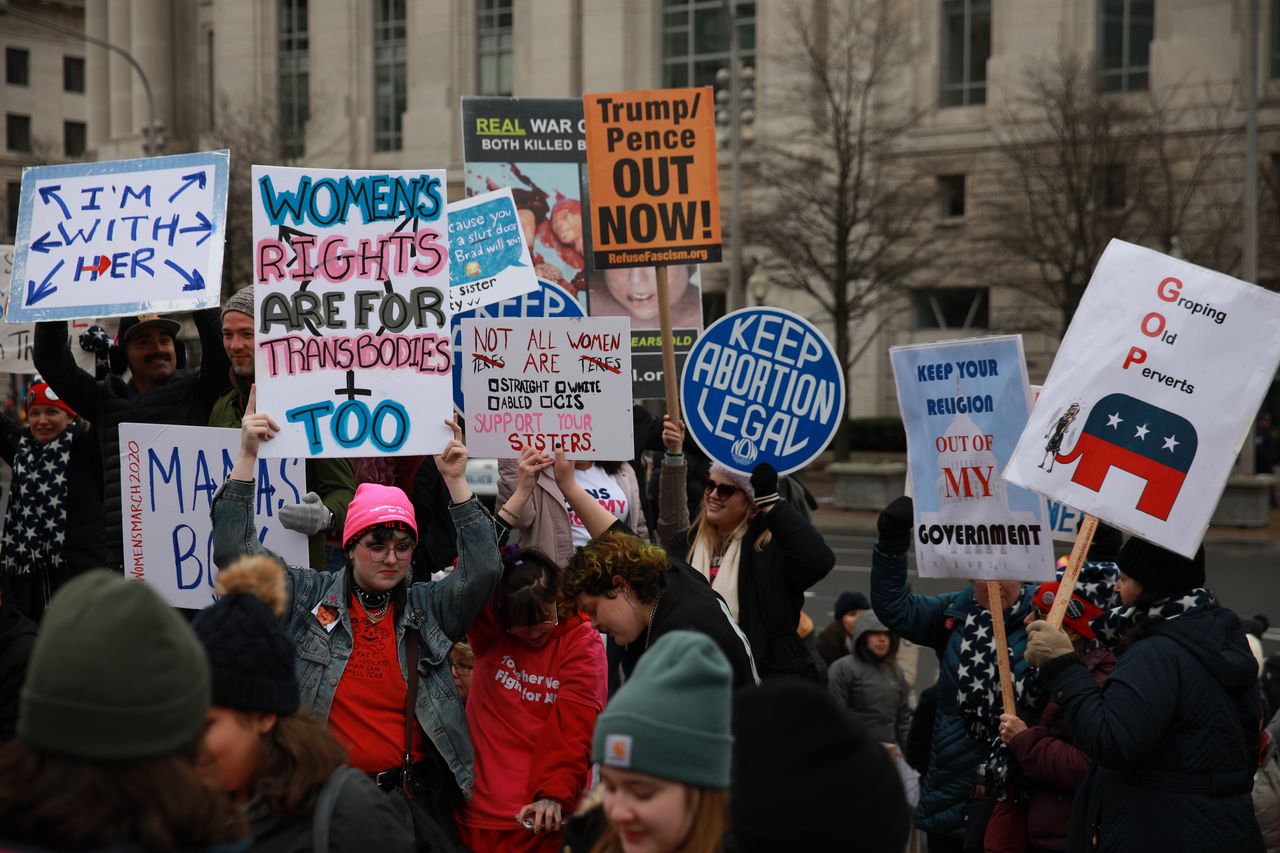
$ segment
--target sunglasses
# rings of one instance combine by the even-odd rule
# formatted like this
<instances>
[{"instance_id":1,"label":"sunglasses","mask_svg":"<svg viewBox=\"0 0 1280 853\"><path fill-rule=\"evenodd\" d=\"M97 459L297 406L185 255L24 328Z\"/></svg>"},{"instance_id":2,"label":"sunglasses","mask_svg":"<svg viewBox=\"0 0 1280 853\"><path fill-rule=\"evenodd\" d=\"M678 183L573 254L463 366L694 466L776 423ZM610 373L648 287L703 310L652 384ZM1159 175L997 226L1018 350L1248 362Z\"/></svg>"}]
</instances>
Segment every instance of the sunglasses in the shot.
<instances>
[{"instance_id":1,"label":"sunglasses","mask_svg":"<svg viewBox=\"0 0 1280 853\"><path fill-rule=\"evenodd\" d=\"M722 499L726 500L742 490L738 487L730 484L720 483L708 479L704 481L704 494L708 495L714 492Z\"/></svg>"}]
</instances>

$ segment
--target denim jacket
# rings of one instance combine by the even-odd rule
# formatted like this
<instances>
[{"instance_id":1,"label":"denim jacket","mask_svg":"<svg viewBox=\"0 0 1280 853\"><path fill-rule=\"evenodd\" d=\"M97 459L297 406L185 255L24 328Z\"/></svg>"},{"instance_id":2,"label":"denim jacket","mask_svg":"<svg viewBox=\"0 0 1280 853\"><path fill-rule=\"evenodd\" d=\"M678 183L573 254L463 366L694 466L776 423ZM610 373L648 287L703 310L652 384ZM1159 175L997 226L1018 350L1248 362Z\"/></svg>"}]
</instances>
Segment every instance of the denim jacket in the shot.
<instances>
[{"instance_id":1,"label":"denim jacket","mask_svg":"<svg viewBox=\"0 0 1280 853\"><path fill-rule=\"evenodd\" d=\"M476 498L449 508L456 528L459 558L453 574L439 581L412 584L396 627L400 666L407 683L405 631L412 628L420 634L419 671L416 712L417 722L450 768L464 796L470 799L474 778L474 762L465 713L451 676L449 654L455 642L463 639L482 607L491 599L502 570L492 519ZM302 704L320 719L327 719L340 680L352 650L353 639L347 605L350 598L348 572L322 572L286 566L290 601L281 620L296 646L296 668ZM254 483L228 479L218 493L212 507L215 562L223 567L241 554L265 552L255 536L253 517ZM340 614L340 622L329 634L311 612L321 601L334 605Z\"/></svg>"}]
</instances>

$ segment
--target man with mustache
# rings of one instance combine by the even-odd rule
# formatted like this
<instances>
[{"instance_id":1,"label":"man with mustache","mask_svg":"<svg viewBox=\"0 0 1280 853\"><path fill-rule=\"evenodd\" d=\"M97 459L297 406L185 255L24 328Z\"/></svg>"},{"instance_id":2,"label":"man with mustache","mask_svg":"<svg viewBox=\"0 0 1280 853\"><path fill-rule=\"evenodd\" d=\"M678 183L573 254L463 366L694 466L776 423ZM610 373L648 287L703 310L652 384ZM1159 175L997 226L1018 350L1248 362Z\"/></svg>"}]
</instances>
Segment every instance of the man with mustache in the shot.
<instances>
[{"instance_id":1,"label":"man with mustache","mask_svg":"<svg viewBox=\"0 0 1280 853\"><path fill-rule=\"evenodd\" d=\"M229 363L220 339L219 308L192 313L200 338L201 365L193 369L182 369L186 351L177 339L180 323L171 317L154 314L122 318L110 355L112 373L100 381L78 366L71 351L66 322L38 322L34 336L33 357L36 369L59 397L96 426L102 453L106 510L104 535L108 566L116 571L124 571L119 425L127 422L206 426L213 403L229 387ZM122 375L128 369L128 382Z\"/></svg>"}]
</instances>

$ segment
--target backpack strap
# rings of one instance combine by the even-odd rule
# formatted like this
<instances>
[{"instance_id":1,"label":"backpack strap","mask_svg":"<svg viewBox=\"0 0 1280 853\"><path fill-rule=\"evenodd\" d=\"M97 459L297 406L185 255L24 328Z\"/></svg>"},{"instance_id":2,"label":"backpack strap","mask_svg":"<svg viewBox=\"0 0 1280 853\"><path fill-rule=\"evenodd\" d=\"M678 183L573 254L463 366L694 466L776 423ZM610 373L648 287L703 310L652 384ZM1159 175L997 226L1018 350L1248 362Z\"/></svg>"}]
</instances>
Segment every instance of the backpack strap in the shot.
<instances>
[{"instance_id":1,"label":"backpack strap","mask_svg":"<svg viewBox=\"0 0 1280 853\"><path fill-rule=\"evenodd\" d=\"M362 772L355 768L345 765L339 765L330 775L319 793L313 813L313 850L317 853L328 853L330 828L337 801L346 782Z\"/></svg>"}]
</instances>

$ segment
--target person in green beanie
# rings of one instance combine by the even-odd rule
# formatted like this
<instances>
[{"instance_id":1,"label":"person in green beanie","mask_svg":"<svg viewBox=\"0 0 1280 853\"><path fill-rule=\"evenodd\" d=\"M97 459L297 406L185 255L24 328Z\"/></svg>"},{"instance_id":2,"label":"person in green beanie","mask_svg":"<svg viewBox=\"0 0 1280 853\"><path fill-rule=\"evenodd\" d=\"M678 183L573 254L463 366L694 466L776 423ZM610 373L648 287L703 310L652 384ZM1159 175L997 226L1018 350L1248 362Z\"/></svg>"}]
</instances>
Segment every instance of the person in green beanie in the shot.
<instances>
[{"instance_id":1,"label":"person in green beanie","mask_svg":"<svg viewBox=\"0 0 1280 853\"><path fill-rule=\"evenodd\" d=\"M728 827L728 794L733 739L730 733L733 672L715 642L701 633L673 630L656 641L598 719L593 741L593 761L599 764L603 790L603 809L609 822L592 853L669 853L711 853L721 850Z\"/></svg>"},{"instance_id":2,"label":"person in green beanie","mask_svg":"<svg viewBox=\"0 0 1280 853\"><path fill-rule=\"evenodd\" d=\"M0 848L9 843L59 850L138 848L153 851L200 850L235 843L247 833L244 817L225 796L209 791L196 770L197 753L211 696L211 676L207 656L189 625L146 584L127 581L106 571L90 571L67 583L54 597L44 617L21 694L16 738L0 749Z\"/></svg>"}]
</instances>

